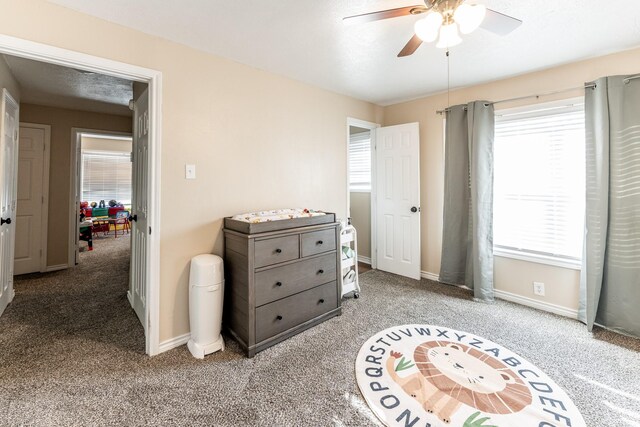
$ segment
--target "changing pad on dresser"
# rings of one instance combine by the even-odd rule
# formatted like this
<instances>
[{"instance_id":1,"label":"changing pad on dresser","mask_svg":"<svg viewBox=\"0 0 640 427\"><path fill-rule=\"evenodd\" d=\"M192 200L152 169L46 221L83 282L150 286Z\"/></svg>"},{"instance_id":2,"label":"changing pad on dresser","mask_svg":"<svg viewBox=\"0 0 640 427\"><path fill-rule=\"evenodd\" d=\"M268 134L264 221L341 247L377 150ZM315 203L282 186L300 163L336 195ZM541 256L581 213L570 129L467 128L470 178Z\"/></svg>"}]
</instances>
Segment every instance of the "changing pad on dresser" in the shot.
<instances>
[{"instance_id":1,"label":"changing pad on dresser","mask_svg":"<svg viewBox=\"0 0 640 427\"><path fill-rule=\"evenodd\" d=\"M240 214L230 217L224 218L224 228L250 234L320 224L335 222L335 214L311 209L296 208L294 209L281 209Z\"/></svg>"}]
</instances>

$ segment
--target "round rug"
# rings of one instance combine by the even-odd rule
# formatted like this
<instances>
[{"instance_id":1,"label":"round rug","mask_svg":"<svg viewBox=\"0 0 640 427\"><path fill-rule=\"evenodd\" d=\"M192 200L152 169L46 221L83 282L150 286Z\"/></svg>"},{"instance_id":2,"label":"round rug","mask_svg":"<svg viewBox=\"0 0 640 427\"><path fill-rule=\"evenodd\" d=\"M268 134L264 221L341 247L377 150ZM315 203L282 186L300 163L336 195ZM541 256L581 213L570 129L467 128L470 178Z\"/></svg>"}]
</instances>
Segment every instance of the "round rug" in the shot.
<instances>
[{"instance_id":1,"label":"round rug","mask_svg":"<svg viewBox=\"0 0 640 427\"><path fill-rule=\"evenodd\" d=\"M369 338L361 348L356 359L356 376L358 385L367 403L378 418L388 426L434 427L439 426L484 427L557 427L562 426L581 427L586 425L576 406L562 389L541 370L512 351L481 337L448 328L431 325L404 325L386 329Z\"/></svg>"}]
</instances>

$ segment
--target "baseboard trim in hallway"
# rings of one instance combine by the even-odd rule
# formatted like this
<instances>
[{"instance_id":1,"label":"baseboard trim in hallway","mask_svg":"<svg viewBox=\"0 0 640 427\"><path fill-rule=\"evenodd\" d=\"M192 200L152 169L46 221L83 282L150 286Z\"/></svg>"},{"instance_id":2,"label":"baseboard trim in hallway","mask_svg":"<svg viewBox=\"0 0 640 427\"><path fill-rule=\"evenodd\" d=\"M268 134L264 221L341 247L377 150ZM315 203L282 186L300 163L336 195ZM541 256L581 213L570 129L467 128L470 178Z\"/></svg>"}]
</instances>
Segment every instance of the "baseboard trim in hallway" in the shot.
<instances>
[{"instance_id":1,"label":"baseboard trim in hallway","mask_svg":"<svg viewBox=\"0 0 640 427\"><path fill-rule=\"evenodd\" d=\"M47 266L45 272L52 272L66 269L68 268L68 264L57 264L59 265L55 265Z\"/></svg>"}]
</instances>

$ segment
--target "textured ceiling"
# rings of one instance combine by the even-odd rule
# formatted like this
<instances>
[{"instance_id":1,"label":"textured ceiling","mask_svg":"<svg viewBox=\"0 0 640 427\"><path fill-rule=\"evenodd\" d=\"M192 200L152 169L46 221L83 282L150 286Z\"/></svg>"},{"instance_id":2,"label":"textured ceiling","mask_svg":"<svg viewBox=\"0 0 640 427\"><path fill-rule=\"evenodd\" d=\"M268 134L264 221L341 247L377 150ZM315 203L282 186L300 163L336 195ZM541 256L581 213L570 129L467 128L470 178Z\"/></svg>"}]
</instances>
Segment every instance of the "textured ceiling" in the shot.
<instances>
[{"instance_id":1,"label":"textured ceiling","mask_svg":"<svg viewBox=\"0 0 640 427\"><path fill-rule=\"evenodd\" d=\"M346 25L341 21L344 16L422 3L418 0L249 0L239 1L217 0L184 0L179 2L166 0L49 0L55 3L129 27L337 92L383 105L414 98L444 90L448 84L445 52L425 43L413 56L398 59L396 55L413 34L413 24L418 17L410 16L364 24ZM451 50L451 85L461 87L499 79L574 61L640 46L640 0L613 0L605 2L598 0L477 0L490 8L523 20L523 24L511 34L501 37L480 29L464 38L463 43Z\"/></svg>"},{"instance_id":2,"label":"textured ceiling","mask_svg":"<svg viewBox=\"0 0 640 427\"><path fill-rule=\"evenodd\" d=\"M6 55L4 57L13 75L21 86L21 102L49 106L128 116L132 114L128 107L129 100L133 97L131 81L95 73L90 73L47 63Z\"/></svg>"}]
</instances>

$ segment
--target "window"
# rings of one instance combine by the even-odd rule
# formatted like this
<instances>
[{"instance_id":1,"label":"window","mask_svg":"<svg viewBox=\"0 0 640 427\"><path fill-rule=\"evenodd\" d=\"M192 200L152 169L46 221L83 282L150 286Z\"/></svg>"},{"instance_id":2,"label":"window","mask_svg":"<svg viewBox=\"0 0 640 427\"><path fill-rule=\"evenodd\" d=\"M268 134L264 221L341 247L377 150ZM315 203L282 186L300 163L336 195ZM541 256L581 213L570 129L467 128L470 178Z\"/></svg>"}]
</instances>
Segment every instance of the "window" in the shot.
<instances>
[{"instance_id":1,"label":"window","mask_svg":"<svg viewBox=\"0 0 640 427\"><path fill-rule=\"evenodd\" d=\"M349 146L349 187L350 191L358 191L367 192L371 191L371 144L370 131L350 135Z\"/></svg>"},{"instance_id":2,"label":"window","mask_svg":"<svg viewBox=\"0 0 640 427\"><path fill-rule=\"evenodd\" d=\"M576 266L581 258L583 237L585 186L585 129L583 104L567 106L538 107L507 113L496 113L494 156L494 249L496 254L559 265Z\"/></svg>"},{"instance_id":3,"label":"window","mask_svg":"<svg viewBox=\"0 0 640 427\"><path fill-rule=\"evenodd\" d=\"M126 205L131 204L131 197L132 185L131 181L132 171L131 154L127 152L91 151L82 151L82 200L90 202L104 200L107 202L113 199Z\"/></svg>"}]
</instances>

